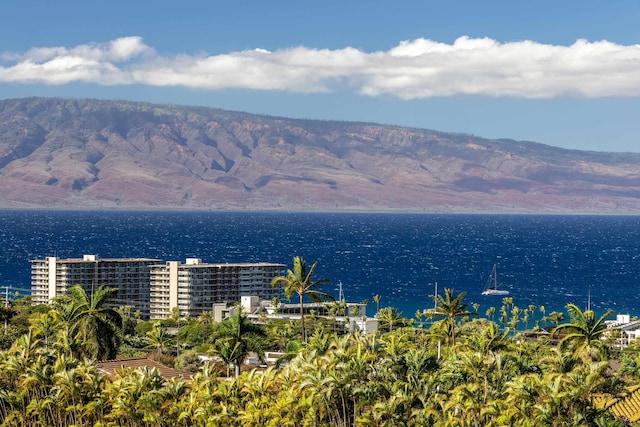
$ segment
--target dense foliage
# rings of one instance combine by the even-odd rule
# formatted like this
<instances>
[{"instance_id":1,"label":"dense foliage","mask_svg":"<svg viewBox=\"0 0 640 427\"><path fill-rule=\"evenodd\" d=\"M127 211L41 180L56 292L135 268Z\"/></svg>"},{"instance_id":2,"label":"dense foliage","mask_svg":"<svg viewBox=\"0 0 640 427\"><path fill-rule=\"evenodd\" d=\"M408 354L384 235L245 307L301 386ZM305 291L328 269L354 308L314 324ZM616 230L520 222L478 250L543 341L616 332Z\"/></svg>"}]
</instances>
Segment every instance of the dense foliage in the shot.
<instances>
[{"instance_id":1,"label":"dense foliage","mask_svg":"<svg viewBox=\"0 0 640 427\"><path fill-rule=\"evenodd\" d=\"M623 394L640 379L640 358L635 351L614 355L623 361L620 371L610 370L612 353L606 341L601 340L603 317L569 306L569 321L555 326L556 336L528 336L508 325L525 327L522 311L532 318L545 310L534 307L514 311L513 302L506 298L500 312L506 313L504 319L476 318L462 300L464 296L448 290L426 321L419 312L416 320L403 319L394 309L379 309L383 327L376 333L346 332L336 319L307 318L307 340L302 339L300 327L287 321L250 321L240 313L221 323L213 323L209 313L195 319L175 319L162 322L141 322L122 310L118 337L104 342L120 342L128 354L150 352L181 368L195 370L191 380L165 380L156 369L121 370L111 379L97 369L95 360L105 353L86 351L84 340L93 341L86 318L83 324L74 316L64 317L66 306L36 307L18 303L6 334L18 334L10 347L0 352L0 420L4 426L480 426L624 426L626 421L614 419L598 402ZM237 378L227 368L237 365L250 350L260 355L267 349L284 352L281 363L264 369L246 366ZM201 363L195 354L215 355L225 364ZM551 316L542 316L543 326Z\"/></svg>"}]
</instances>

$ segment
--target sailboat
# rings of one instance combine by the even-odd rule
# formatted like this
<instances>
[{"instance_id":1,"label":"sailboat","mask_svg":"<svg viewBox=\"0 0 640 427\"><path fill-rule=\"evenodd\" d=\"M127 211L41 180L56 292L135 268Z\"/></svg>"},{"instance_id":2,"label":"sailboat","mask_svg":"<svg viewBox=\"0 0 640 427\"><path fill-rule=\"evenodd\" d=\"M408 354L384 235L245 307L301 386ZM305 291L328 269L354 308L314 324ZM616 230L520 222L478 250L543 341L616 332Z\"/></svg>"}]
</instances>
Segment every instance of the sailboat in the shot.
<instances>
[{"instance_id":1,"label":"sailboat","mask_svg":"<svg viewBox=\"0 0 640 427\"><path fill-rule=\"evenodd\" d=\"M497 265L494 263L492 271L488 279L484 290L481 294L486 296L489 295L504 296L509 295L509 290L504 290L498 289L497 276Z\"/></svg>"}]
</instances>

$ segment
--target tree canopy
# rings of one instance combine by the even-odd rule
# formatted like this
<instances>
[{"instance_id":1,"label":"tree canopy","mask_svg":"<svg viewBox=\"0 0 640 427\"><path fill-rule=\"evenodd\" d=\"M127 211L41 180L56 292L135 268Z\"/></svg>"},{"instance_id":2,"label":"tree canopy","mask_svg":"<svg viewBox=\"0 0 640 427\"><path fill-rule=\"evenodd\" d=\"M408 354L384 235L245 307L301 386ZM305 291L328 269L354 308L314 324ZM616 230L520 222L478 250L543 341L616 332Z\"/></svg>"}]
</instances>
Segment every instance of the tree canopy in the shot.
<instances>
[{"instance_id":1,"label":"tree canopy","mask_svg":"<svg viewBox=\"0 0 640 427\"><path fill-rule=\"evenodd\" d=\"M313 276L317 263L313 263L309 268L303 258L297 256L293 258L293 269L289 269L286 275L275 277L272 281L272 286L284 286L284 293L290 301L294 294L299 297L300 310L301 328L303 340L306 340L305 321L304 304L305 296L315 302L319 302L325 300L335 300L332 296L317 289L321 285L330 281L326 278L314 280Z\"/></svg>"},{"instance_id":2,"label":"tree canopy","mask_svg":"<svg viewBox=\"0 0 640 427\"><path fill-rule=\"evenodd\" d=\"M181 320L181 329L209 329L209 333L186 333L180 338L186 357L175 366L189 366L195 371L190 378L164 378L155 368L121 369L110 378L101 373L94 359L68 351L73 340L80 347L93 337L75 332L73 323L80 322L82 309L28 308L29 327L8 348L0 351L0 425L7 426L99 426L339 426L344 427L367 426L598 426L621 427L640 421L640 413L614 411L636 392L640 371L636 348L626 353L599 353L596 359L588 349L607 345L603 323L609 313L599 316L567 305L569 321L557 326L558 341L521 330L516 334L503 323L472 317L462 295L449 291L437 303L441 320L424 327L411 327L407 320L403 327L381 328L376 333L336 332L329 320L309 322L309 337L305 344L299 331L287 320L251 319L239 309L220 324L197 318ZM248 351L286 350L287 354L274 366L245 369L232 377L221 378L230 365L241 366ZM155 347L148 332L167 329L164 322L139 322L134 329L149 347ZM199 364L195 349L207 347L221 360ZM448 337L450 349L440 356L438 342ZM618 372L609 368L614 355L623 365ZM167 357L176 353L166 346ZM509 311L513 311L514 302L509 300ZM24 316L19 311L13 319Z\"/></svg>"}]
</instances>

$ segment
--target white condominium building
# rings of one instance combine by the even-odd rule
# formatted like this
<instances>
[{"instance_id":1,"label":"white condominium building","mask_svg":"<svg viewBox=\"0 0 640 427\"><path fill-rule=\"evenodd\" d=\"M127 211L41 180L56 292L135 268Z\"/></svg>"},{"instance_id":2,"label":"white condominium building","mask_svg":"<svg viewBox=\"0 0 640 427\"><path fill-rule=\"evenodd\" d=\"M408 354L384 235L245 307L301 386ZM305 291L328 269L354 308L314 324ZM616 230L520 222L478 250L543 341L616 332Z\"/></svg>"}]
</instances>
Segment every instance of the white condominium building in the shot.
<instances>
[{"instance_id":1,"label":"white condominium building","mask_svg":"<svg viewBox=\"0 0 640 427\"><path fill-rule=\"evenodd\" d=\"M162 319L168 317L174 307L178 307L181 317L196 316L213 309L213 303L239 303L242 296L250 295L269 300L276 296L281 296L281 289L272 287L271 282L273 278L282 274L284 264L260 263L212 264L202 263L199 258L188 258L184 264L178 261L167 261L164 265L160 259L140 258L99 258L95 255L85 255L81 258L61 259L54 257L31 261L31 289L33 304L48 304L56 297L65 293L71 287L79 283L90 296L92 291L100 286L115 288L117 292L110 305L115 307L130 306L132 313L139 311L142 319Z\"/></svg>"},{"instance_id":2,"label":"white condominium building","mask_svg":"<svg viewBox=\"0 0 640 427\"><path fill-rule=\"evenodd\" d=\"M103 286L117 289L117 293L111 302L111 306L131 306L132 313L139 310L143 319L149 319L150 305L149 278L151 265L158 264L162 260L146 258L99 258L95 255L84 255L83 258L76 258L60 259L56 257L50 257L40 260L31 260L31 285L33 304L48 304L56 297L63 294L72 286L80 284L89 295L99 286Z\"/></svg>"},{"instance_id":3,"label":"white condominium building","mask_svg":"<svg viewBox=\"0 0 640 427\"><path fill-rule=\"evenodd\" d=\"M284 268L284 264L262 263L212 264L204 263L198 258L188 258L184 264L178 261L169 261L162 265L155 265L151 267L150 280L150 319L162 319L167 317L176 306L182 318L188 316L194 317L213 309L214 304L240 302L242 296L256 296L263 300L269 300L276 296L281 296L281 289L272 287L271 283L273 278L282 274Z\"/></svg>"}]
</instances>

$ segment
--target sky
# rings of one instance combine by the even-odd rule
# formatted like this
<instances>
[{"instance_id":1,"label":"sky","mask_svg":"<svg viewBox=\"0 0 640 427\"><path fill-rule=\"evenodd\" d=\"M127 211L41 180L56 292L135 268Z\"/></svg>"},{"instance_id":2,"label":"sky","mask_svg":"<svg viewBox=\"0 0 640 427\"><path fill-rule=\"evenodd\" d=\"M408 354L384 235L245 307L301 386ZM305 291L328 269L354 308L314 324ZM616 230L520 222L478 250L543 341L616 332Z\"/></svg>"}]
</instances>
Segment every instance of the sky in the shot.
<instances>
[{"instance_id":1,"label":"sky","mask_svg":"<svg viewBox=\"0 0 640 427\"><path fill-rule=\"evenodd\" d=\"M203 106L294 118L371 122L496 138L532 141L569 149L600 151L640 152L640 29L640 2L636 0L582 1L567 0L505 1L488 0L408 1L350 0L296 1L114 0L99 2L80 0L6 0L0 15L0 99L40 96L113 99Z\"/></svg>"}]
</instances>

